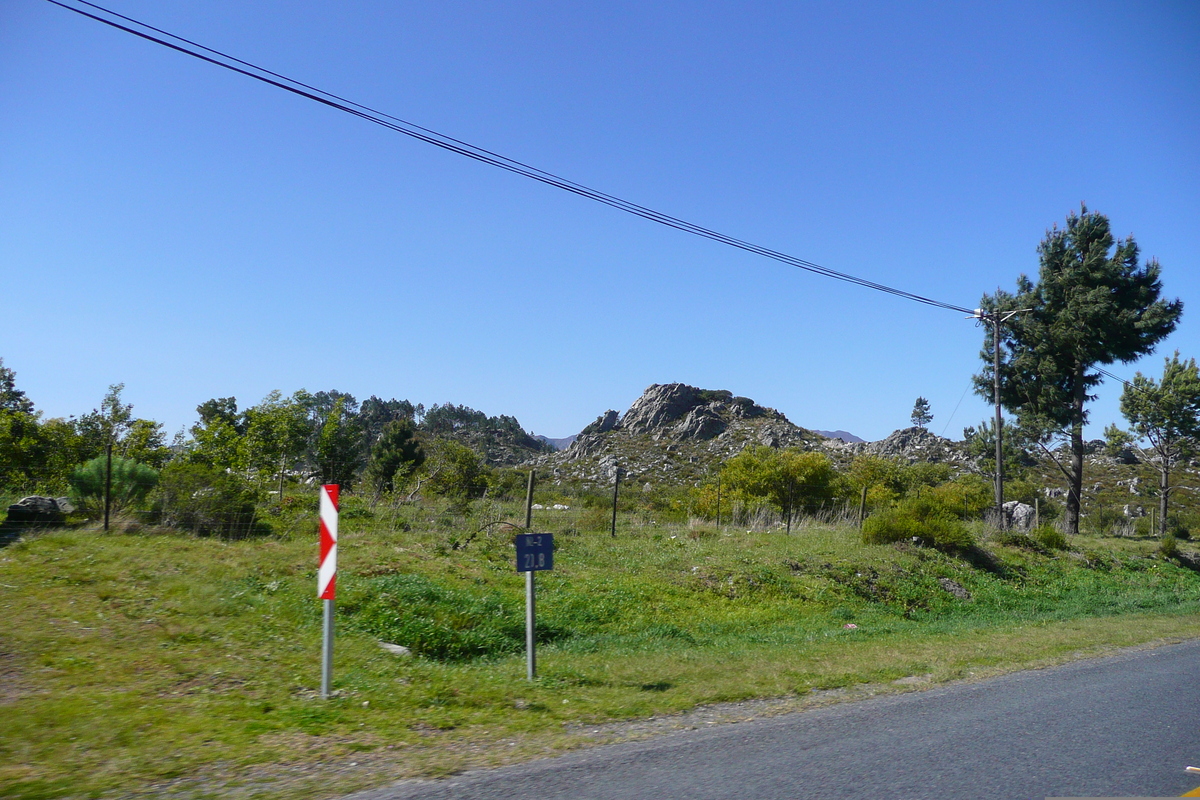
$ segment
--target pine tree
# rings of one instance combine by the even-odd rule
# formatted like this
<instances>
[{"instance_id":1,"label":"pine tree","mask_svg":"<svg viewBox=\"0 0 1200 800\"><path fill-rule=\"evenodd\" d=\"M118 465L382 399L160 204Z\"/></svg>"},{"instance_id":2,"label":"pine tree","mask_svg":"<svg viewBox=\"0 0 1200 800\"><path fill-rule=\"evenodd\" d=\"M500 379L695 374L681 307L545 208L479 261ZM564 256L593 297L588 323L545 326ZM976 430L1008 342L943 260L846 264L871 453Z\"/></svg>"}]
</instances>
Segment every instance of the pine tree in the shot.
<instances>
[{"instance_id":1,"label":"pine tree","mask_svg":"<svg viewBox=\"0 0 1200 800\"><path fill-rule=\"evenodd\" d=\"M1025 309L1001 326L1000 400L1004 407L1017 415L1023 429L1031 433L1046 454L1054 457L1047 444L1056 439L1069 444L1069 463L1054 460L1068 481L1066 525L1069 533L1078 533L1083 475L1083 429L1088 417L1086 407L1102 377L1096 366L1131 362L1148 353L1176 327L1182 311L1181 300L1163 300L1159 265L1155 259L1139 264L1139 248L1133 238L1114 241L1107 217L1084 208L1068 216L1065 230L1054 226L1039 245L1040 266L1037 284L1021 274L1015 295L1001 290L983 297L982 308L988 313ZM985 325L984 368L975 378L977 393L994 403L992 355L994 328Z\"/></svg>"},{"instance_id":2,"label":"pine tree","mask_svg":"<svg viewBox=\"0 0 1200 800\"><path fill-rule=\"evenodd\" d=\"M1200 374L1195 359L1181 362L1177 351L1173 358L1167 359L1160 383L1138 372L1131 383L1127 384L1120 401L1122 413L1131 424L1138 439L1149 443L1153 456L1147 459L1159 471L1159 518L1160 534L1166 535L1169 494L1173 488L1170 483L1171 470L1183 460L1194 455L1200 442Z\"/></svg>"},{"instance_id":3,"label":"pine tree","mask_svg":"<svg viewBox=\"0 0 1200 800\"><path fill-rule=\"evenodd\" d=\"M933 416L930 412L930 404L928 400L923 397L918 397L915 402L911 415L912 424L917 427L924 428L933 420Z\"/></svg>"},{"instance_id":4,"label":"pine tree","mask_svg":"<svg viewBox=\"0 0 1200 800\"><path fill-rule=\"evenodd\" d=\"M414 471L424 463L426 455L423 448L416 436L414 427L409 419L400 418L387 423L371 451L371 455L364 474L364 479L374 492L375 502L384 491L392 491L409 478Z\"/></svg>"}]
</instances>

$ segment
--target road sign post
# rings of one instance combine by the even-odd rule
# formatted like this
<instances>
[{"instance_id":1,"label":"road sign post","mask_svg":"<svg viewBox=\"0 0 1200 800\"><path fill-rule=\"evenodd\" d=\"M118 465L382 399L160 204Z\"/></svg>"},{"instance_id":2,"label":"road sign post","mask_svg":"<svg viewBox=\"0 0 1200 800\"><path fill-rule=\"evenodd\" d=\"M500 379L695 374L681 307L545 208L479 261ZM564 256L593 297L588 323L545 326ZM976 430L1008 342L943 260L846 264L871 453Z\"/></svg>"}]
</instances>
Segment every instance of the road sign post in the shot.
<instances>
[{"instance_id":1,"label":"road sign post","mask_svg":"<svg viewBox=\"0 0 1200 800\"><path fill-rule=\"evenodd\" d=\"M536 678L536 592L535 572L553 569L554 540L552 534L518 534L515 539L516 551L516 567L518 572L526 572L526 634L527 656L527 679L531 681Z\"/></svg>"},{"instance_id":2,"label":"road sign post","mask_svg":"<svg viewBox=\"0 0 1200 800\"><path fill-rule=\"evenodd\" d=\"M330 696L332 671L334 624L334 603L336 587L336 569L338 526L338 507L339 485L321 485L319 498L320 518L320 551L318 575L318 598L324 602L321 692L321 699L326 699Z\"/></svg>"}]
</instances>

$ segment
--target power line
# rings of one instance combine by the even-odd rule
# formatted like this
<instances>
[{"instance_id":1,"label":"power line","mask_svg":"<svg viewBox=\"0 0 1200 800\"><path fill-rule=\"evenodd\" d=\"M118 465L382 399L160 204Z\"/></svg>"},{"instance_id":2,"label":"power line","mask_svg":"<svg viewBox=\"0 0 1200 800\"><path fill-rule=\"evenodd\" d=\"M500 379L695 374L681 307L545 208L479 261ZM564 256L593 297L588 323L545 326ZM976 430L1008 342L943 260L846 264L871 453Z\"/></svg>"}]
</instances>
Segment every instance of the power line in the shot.
<instances>
[{"instance_id":1,"label":"power line","mask_svg":"<svg viewBox=\"0 0 1200 800\"><path fill-rule=\"evenodd\" d=\"M946 310L972 314L972 310L838 271L677 218L580 184L557 175L344 98L115 12L85 0L75 1L109 17L102 16L57 0L46 0L55 5L127 33L371 122L426 143L592 200L650 221L768 258L819 275Z\"/></svg>"}]
</instances>

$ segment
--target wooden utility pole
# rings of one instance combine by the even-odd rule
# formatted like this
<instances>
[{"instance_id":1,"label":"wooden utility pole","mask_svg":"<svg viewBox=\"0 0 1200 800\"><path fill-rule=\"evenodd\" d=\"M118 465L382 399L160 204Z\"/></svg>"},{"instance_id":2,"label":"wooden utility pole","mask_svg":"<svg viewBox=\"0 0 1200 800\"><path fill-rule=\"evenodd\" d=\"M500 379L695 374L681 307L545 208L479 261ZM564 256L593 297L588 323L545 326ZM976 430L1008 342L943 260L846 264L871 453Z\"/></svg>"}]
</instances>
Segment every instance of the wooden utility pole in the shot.
<instances>
[{"instance_id":1,"label":"wooden utility pole","mask_svg":"<svg viewBox=\"0 0 1200 800\"><path fill-rule=\"evenodd\" d=\"M617 511L621 470L618 464L615 468L614 490L613 495L611 529L611 537L615 538L616 533Z\"/></svg>"},{"instance_id":2,"label":"wooden utility pole","mask_svg":"<svg viewBox=\"0 0 1200 800\"><path fill-rule=\"evenodd\" d=\"M1007 311L986 312L981 309L976 309L972 318L992 325L993 341L993 390L995 405L995 450L994 497L997 519L1000 527L1007 527L1004 515L1002 429L1002 411L1000 393L1000 325L1016 315L1033 309L1022 309Z\"/></svg>"}]
</instances>

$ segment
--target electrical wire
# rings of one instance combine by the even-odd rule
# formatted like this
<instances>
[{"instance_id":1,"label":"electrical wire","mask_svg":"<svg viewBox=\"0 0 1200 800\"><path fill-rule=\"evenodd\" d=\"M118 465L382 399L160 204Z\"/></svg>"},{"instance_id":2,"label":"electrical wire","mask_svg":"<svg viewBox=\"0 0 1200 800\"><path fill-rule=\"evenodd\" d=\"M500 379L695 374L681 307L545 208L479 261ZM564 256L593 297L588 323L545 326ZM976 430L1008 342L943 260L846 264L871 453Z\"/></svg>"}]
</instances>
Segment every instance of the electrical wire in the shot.
<instances>
[{"instance_id":1,"label":"electrical wire","mask_svg":"<svg viewBox=\"0 0 1200 800\"><path fill-rule=\"evenodd\" d=\"M112 18L107 18L59 0L47 0L47 2L127 33L371 122L426 143L586 198L656 223L771 259L819 275L938 308L972 315L972 310L839 271L719 232L588 187L557 175L344 98L115 12L85 0L74 1Z\"/></svg>"}]
</instances>

